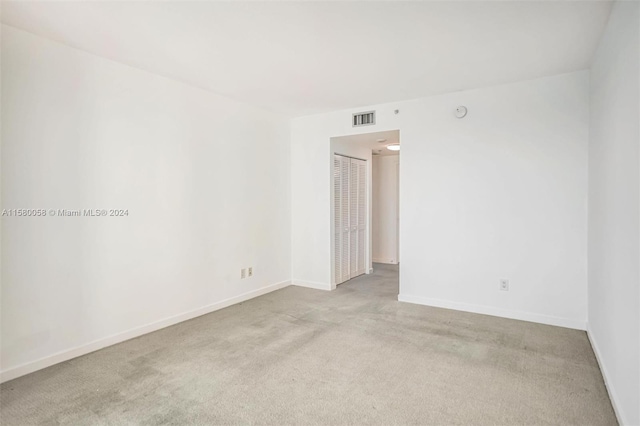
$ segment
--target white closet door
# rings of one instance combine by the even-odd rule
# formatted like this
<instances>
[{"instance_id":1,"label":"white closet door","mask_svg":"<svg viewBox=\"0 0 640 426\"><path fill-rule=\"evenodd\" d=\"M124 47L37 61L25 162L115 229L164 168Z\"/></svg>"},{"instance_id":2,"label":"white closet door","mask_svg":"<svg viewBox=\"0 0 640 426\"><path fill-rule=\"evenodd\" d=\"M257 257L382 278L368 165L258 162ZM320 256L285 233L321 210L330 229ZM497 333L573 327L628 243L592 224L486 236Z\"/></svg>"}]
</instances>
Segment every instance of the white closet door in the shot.
<instances>
[{"instance_id":1,"label":"white closet door","mask_svg":"<svg viewBox=\"0 0 640 426\"><path fill-rule=\"evenodd\" d=\"M350 258L349 254L350 244L350 161L348 157L341 157L341 214L342 236L342 256L341 260L342 264L342 282L349 280L352 277L350 273Z\"/></svg>"},{"instance_id":2,"label":"white closet door","mask_svg":"<svg viewBox=\"0 0 640 426\"><path fill-rule=\"evenodd\" d=\"M342 282L349 280L352 276L350 272L350 248L351 244L350 213L350 158L346 157L342 157L342 163L341 167L342 179L341 186L342 184L342 202L341 200L342 208L341 214L342 222L342 274L343 272Z\"/></svg>"},{"instance_id":3,"label":"white closet door","mask_svg":"<svg viewBox=\"0 0 640 426\"><path fill-rule=\"evenodd\" d=\"M351 278L359 275L358 272L358 222L359 180L359 172L356 160L351 159L350 163L349 188L350 200L349 219L350 233L349 237L350 239L349 252L350 274Z\"/></svg>"},{"instance_id":4,"label":"white closet door","mask_svg":"<svg viewBox=\"0 0 640 426\"><path fill-rule=\"evenodd\" d=\"M342 257L342 237L343 233L342 216L342 166L341 156L334 155L333 173L334 185L334 251L335 283L340 284L343 280Z\"/></svg>"},{"instance_id":5,"label":"white closet door","mask_svg":"<svg viewBox=\"0 0 640 426\"><path fill-rule=\"evenodd\" d=\"M350 236L351 232L350 225L350 158L335 154L334 159L334 218L335 224L334 239L335 237L334 249L335 283L339 284L351 278L350 269Z\"/></svg>"},{"instance_id":6,"label":"white closet door","mask_svg":"<svg viewBox=\"0 0 640 426\"><path fill-rule=\"evenodd\" d=\"M352 160L351 167L356 167L358 176L357 183L358 190L357 213L357 219L356 223L357 229L357 254L356 258L357 266L355 275L360 275L366 273L366 267L365 263L366 255L366 230L367 208L366 185L366 162L361 160Z\"/></svg>"},{"instance_id":7,"label":"white closet door","mask_svg":"<svg viewBox=\"0 0 640 426\"><path fill-rule=\"evenodd\" d=\"M334 159L333 169L334 189L334 249L335 283L339 284L361 274L366 271L365 261L366 257L366 211L367 207L366 188L366 162L362 160L357 160L335 154Z\"/></svg>"}]
</instances>

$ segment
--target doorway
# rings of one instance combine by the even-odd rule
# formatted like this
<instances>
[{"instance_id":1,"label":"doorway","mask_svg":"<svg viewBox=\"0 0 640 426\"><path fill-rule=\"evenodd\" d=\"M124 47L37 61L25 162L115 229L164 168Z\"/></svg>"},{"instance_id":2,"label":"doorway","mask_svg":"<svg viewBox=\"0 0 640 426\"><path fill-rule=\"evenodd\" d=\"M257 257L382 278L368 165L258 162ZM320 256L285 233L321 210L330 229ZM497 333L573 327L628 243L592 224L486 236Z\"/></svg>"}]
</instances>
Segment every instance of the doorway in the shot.
<instances>
[{"instance_id":1,"label":"doorway","mask_svg":"<svg viewBox=\"0 0 640 426\"><path fill-rule=\"evenodd\" d=\"M373 154L372 173L372 259L374 263L395 265L399 263L399 177L400 157L399 153L389 154L383 153Z\"/></svg>"},{"instance_id":2,"label":"doorway","mask_svg":"<svg viewBox=\"0 0 640 426\"><path fill-rule=\"evenodd\" d=\"M335 137L331 139L331 244L332 288L363 274L373 273L374 262L398 265L399 259L398 229L399 223L398 197L399 159L399 130Z\"/></svg>"}]
</instances>

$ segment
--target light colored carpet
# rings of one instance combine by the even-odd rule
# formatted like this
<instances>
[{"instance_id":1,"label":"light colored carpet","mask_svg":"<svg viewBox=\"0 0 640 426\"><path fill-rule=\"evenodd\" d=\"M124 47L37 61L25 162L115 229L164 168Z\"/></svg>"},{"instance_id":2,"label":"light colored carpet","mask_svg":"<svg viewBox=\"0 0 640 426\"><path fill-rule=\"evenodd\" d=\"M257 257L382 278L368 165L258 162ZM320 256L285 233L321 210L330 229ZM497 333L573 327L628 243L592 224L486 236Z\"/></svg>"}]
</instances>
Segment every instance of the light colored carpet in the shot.
<instances>
[{"instance_id":1,"label":"light colored carpet","mask_svg":"<svg viewBox=\"0 0 640 426\"><path fill-rule=\"evenodd\" d=\"M333 424L463 424L484 425L551 424L610 425L617 424L594 355L584 332L505 319L401 303L397 302L397 267L376 264L376 273L352 280L332 292L292 287L78 358L1 385L1 421L3 425L48 424Z\"/></svg>"}]
</instances>

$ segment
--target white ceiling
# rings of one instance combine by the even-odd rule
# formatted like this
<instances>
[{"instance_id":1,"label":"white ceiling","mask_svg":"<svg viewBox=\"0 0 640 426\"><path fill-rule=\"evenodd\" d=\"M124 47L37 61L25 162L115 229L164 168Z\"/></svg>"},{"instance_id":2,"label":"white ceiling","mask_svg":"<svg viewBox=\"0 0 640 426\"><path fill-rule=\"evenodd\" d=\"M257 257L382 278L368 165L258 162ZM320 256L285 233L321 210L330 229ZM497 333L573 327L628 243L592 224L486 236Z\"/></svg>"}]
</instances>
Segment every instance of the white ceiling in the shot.
<instances>
[{"instance_id":1,"label":"white ceiling","mask_svg":"<svg viewBox=\"0 0 640 426\"><path fill-rule=\"evenodd\" d=\"M400 143L400 137L398 129L392 131L388 131L367 133L352 135L330 138L334 141L344 143L357 144L372 150L375 155L388 156L395 155L399 155L399 151L393 151L386 149L386 146Z\"/></svg>"},{"instance_id":2,"label":"white ceiling","mask_svg":"<svg viewBox=\"0 0 640 426\"><path fill-rule=\"evenodd\" d=\"M587 68L609 14L611 3L604 1L541 1L319 2L171 2L127 1L105 2L14 2L2 1L2 22L98 55L292 116L415 98L440 93L505 83L568 72Z\"/></svg>"}]
</instances>

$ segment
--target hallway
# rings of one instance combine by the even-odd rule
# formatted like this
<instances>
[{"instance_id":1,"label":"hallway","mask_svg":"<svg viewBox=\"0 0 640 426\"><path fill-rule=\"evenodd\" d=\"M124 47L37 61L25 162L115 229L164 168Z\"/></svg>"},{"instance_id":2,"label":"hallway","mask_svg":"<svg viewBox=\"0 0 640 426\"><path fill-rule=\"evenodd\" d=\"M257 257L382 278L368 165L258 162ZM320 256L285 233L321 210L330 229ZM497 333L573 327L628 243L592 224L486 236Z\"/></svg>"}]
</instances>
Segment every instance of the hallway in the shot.
<instances>
[{"instance_id":1,"label":"hallway","mask_svg":"<svg viewBox=\"0 0 640 426\"><path fill-rule=\"evenodd\" d=\"M87 424L342 424L584 424L615 425L616 421L594 355L584 332L549 326L397 302L398 286L398 266L375 264L373 274L361 276L339 286L336 291L328 292L291 286L263 296L46 369L1 385L2 423L7 426L40 423Z\"/></svg>"}]
</instances>

